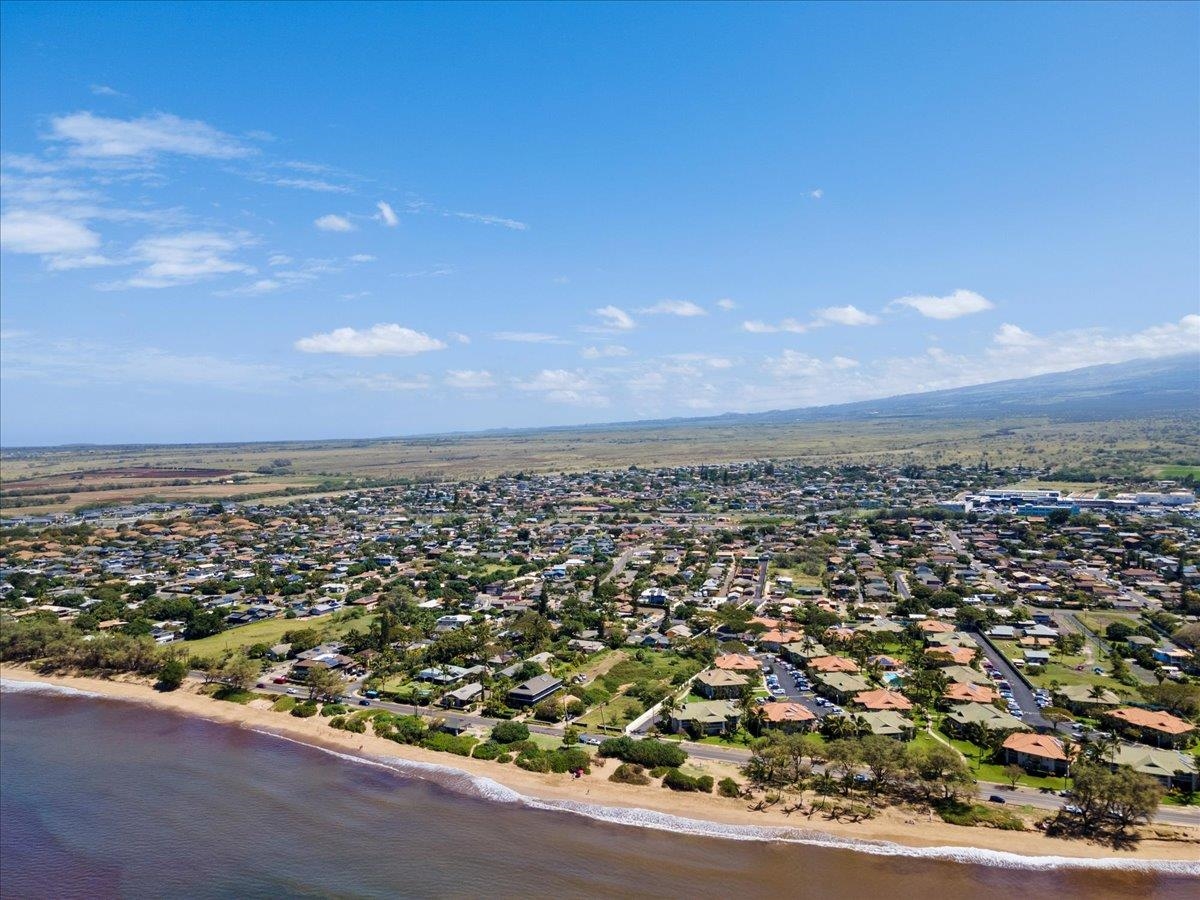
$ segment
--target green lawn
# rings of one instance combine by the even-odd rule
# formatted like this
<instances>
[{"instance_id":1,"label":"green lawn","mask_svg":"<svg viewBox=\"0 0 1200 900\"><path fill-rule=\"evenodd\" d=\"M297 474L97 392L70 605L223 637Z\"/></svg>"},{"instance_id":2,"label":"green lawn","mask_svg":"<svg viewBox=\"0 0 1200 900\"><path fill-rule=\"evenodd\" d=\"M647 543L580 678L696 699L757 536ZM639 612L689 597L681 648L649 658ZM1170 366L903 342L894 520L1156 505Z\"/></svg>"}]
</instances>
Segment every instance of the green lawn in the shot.
<instances>
[{"instance_id":1,"label":"green lawn","mask_svg":"<svg viewBox=\"0 0 1200 900\"><path fill-rule=\"evenodd\" d=\"M1186 478L1190 473L1195 479L1200 480L1200 465L1165 465L1157 468L1157 473L1159 477L1171 479L1181 479Z\"/></svg>"},{"instance_id":2,"label":"green lawn","mask_svg":"<svg viewBox=\"0 0 1200 900\"><path fill-rule=\"evenodd\" d=\"M986 761L987 751L972 743L954 738L939 732L939 737L956 749L965 757L976 780L1005 785L1009 784L1004 765L980 760L981 751ZM1049 788L1055 790L1064 790L1068 785L1067 779L1056 777L1051 778L1031 775L1022 775L1018 785L1034 788ZM941 743L926 731L918 730L912 743L917 746L927 747Z\"/></svg>"},{"instance_id":3,"label":"green lawn","mask_svg":"<svg viewBox=\"0 0 1200 900\"><path fill-rule=\"evenodd\" d=\"M635 698L624 695L619 695L606 703L600 704L590 710L574 722L579 727L597 727L604 724L622 727L637 718L646 708L641 702Z\"/></svg>"},{"instance_id":4,"label":"green lawn","mask_svg":"<svg viewBox=\"0 0 1200 900\"><path fill-rule=\"evenodd\" d=\"M353 629L365 631L375 617L370 615L356 618L334 620L338 613L325 616L291 619L281 618L269 619L230 629L219 634L196 640L164 645L168 648L181 647L192 655L203 656L217 655L226 651L242 649L258 643L272 644L279 643L286 632L308 628L315 628L321 631L324 638L340 637Z\"/></svg>"}]
</instances>

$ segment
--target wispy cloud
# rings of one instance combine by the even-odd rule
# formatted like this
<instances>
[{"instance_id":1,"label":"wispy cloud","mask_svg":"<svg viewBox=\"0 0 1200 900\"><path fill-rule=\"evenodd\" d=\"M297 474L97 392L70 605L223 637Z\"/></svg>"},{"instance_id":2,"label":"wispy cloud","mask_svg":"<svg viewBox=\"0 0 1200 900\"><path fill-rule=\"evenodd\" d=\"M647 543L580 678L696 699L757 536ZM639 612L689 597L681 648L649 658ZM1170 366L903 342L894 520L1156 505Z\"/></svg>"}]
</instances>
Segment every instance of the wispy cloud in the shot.
<instances>
[{"instance_id":1,"label":"wispy cloud","mask_svg":"<svg viewBox=\"0 0 1200 900\"><path fill-rule=\"evenodd\" d=\"M641 314L654 314L670 315L680 317L698 317L707 315L707 311L694 302L683 300L673 300L667 299L650 306L635 310Z\"/></svg>"},{"instance_id":2,"label":"wispy cloud","mask_svg":"<svg viewBox=\"0 0 1200 900\"><path fill-rule=\"evenodd\" d=\"M100 244L100 235L78 221L55 214L17 209L3 214L0 218L0 244L6 250L17 253L43 255L59 258L83 254L96 249Z\"/></svg>"},{"instance_id":3,"label":"wispy cloud","mask_svg":"<svg viewBox=\"0 0 1200 900\"><path fill-rule=\"evenodd\" d=\"M511 331L500 331L492 334L492 338L499 341L519 343L552 344L559 344L566 342L557 335L543 332Z\"/></svg>"},{"instance_id":4,"label":"wispy cloud","mask_svg":"<svg viewBox=\"0 0 1200 900\"><path fill-rule=\"evenodd\" d=\"M346 186L329 182L322 179L310 178L271 178L255 179L278 186L324 193L351 193L352 189Z\"/></svg>"},{"instance_id":5,"label":"wispy cloud","mask_svg":"<svg viewBox=\"0 0 1200 900\"><path fill-rule=\"evenodd\" d=\"M738 304L731 298L722 298L717 300L715 305L720 309L724 311L731 311L738 308Z\"/></svg>"},{"instance_id":6,"label":"wispy cloud","mask_svg":"<svg viewBox=\"0 0 1200 900\"><path fill-rule=\"evenodd\" d=\"M375 204L378 212L375 218L383 223L386 227L395 227L399 224L399 219L389 202L380 201Z\"/></svg>"},{"instance_id":7,"label":"wispy cloud","mask_svg":"<svg viewBox=\"0 0 1200 900\"><path fill-rule=\"evenodd\" d=\"M581 352L581 356L586 359L616 358L629 356L631 352L629 348L620 345L612 344L605 344L603 345L586 347Z\"/></svg>"},{"instance_id":8,"label":"wispy cloud","mask_svg":"<svg viewBox=\"0 0 1200 900\"><path fill-rule=\"evenodd\" d=\"M447 214L461 219L488 225L493 225L513 230L524 231L530 227L525 223L514 219L493 215L464 212L452 212Z\"/></svg>"},{"instance_id":9,"label":"wispy cloud","mask_svg":"<svg viewBox=\"0 0 1200 900\"><path fill-rule=\"evenodd\" d=\"M748 333L765 334L782 332L800 334L815 329L833 325L857 327L877 324L881 321L879 317L865 312L852 305L818 309L806 323L794 318L786 318L777 323L768 323L761 320L748 320L743 322L742 329Z\"/></svg>"},{"instance_id":10,"label":"wispy cloud","mask_svg":"<svg viewBox=\"0 0 1200 900\"><path fill-rule=\"evenodd\" d=\"M445 376L445 383L450 387L463 390L480 390L495 386L496 382L491 373L486 370L448 370Z\"/></svg>"},{"instance_id":11,"label":"wispy cloud","mask_svg":"<svg viewBox=\"0 0 1200 900\"><path fill-rule=\"evenodd\" d=\"M115 89L110 86L102 84L93 84L89 86L90 92L97 96L116 97L123 98L129 96Z\"/></svg>"},{"instance_id":12,"label":"wispy cloud","mask_svg":"<svg viewBox=\"0 0 1200 900\"><path fill-rule=\"evenodd\" d=\"M948 295L943 296L923 295L912 295L899 298L890 303L888 307L906 307L914 309L925 317L940 320L948 320L992 309L994 304L978 293L968 290L959 289Z\"/></svg>"},{"instance_id":13,"label":"wispy cloud","mask_svg":"<svg viewBox=\"0 0 1200 900\"><path fill-rule=\"evenodd\" d=\"M320 333L295 341L296 349L308 353L336 354L363 357L388 356L410 356L446 348L445 342L424 333L392 323L383 323L361 330L350 327L342 327L326 333Z\"/></svg>"},{"instance_id":14,"label":"wispy cloud","mask_svg":"<svg viewBox=\"0 0 1200 900\"><path fill-rule=\"evenodd\" d=\"M233 137L201 121L184 119L167 113L160 113L135 119L110 118L83 111L50 119L49 140L65 143L74 156L95 159L149 159L159 154L170 154L217 159L232 159L250 155L255 151Z\"/></svg>"},{"instance_id":15,"label":"wispy cloud","mask_svg":"<svg viewBox=\"0 0 1200 900\"><path fill-rule=\"evenodd\" d=\"M131 258L143 264L142 268L132 276L124 280L99 286L103 289L141 288L158 289L188 284L232 273L254 274L253 266L230 258L230 255L248 244L250 239L242 235L226 235L210 232L184 232L145 238L135 243L130 252Z\"/></svg>"},{"instance_id":16,"label":"wispy cloud","mask_svg":"<svg viewBox=\"0 0 1200 900\"><path fill-rule=\"evenodd\" d=\"M335 214L326 214L314 220L314 226L319 230L329 232L349 232L355 230L355 227L349 219L343 216Z\"/></svg>"},{"instance_id":17,"label":"wispy cloud","mask_svg":"<svg viewBox=\"0 0 1200 900\"><path fill-rule=\"evenodd\" d=\"M540 393L545 400L549 402L585 406L606 406L609 402L608 397L601 393L595 383L585 373L560 369L545 369L526 380L519 380L513 383L518 390Z\"/></svg>"},{"instance_id":18,"label":"wispy cloud","mask_svg":"<svg viewBox=\"0 0 1200 900\"><path fill-rule=\"evenodd\" d=\"M632 330L636 324L630 315L622 309L613 305L609 305L593 310L593 314L601 320L603 330L622 331Z\"/></svg>"}]
</instances>

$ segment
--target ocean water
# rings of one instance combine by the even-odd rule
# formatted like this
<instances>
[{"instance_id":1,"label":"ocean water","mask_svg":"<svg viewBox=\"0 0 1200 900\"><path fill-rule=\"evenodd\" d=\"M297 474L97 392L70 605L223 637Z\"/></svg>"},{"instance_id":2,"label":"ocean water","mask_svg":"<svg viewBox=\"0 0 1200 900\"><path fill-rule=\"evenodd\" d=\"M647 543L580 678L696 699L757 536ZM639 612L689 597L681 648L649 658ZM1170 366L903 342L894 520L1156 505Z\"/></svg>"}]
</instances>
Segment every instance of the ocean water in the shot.
<instances>
[{"instance_id":1,"label":"ocean water","mask_svg":"<svg viewBox=\"0 0 1200 900\"><path fill-rule=\"evenodd\" d=\"M438 768L360 761L276 737L128 703L56 692L16 690L9 684L0 696L0 895L6 898L73 897L635 897L644 896L874 898L1153 897L1200 897L1200 879L1166 871L1050 864L1028 867L1002 855L961 853L948 860L894 848L849 849L798 842L804 837L750 829L712 829L682 820L579 805L570 810L529 802L503 787Z\"/></svg>"}]
</instances>

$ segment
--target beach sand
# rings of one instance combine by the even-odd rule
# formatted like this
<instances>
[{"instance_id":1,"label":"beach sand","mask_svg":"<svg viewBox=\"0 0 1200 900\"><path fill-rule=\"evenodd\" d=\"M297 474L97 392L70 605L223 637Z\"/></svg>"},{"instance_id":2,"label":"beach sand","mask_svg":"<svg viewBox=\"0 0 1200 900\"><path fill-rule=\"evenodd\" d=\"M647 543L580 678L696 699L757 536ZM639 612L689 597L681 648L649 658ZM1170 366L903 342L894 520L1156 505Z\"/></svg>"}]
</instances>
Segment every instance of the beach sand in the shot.
<instances>
[{"instance_id":1,"label":"beach sand","mask_svg":"<svg viewBox=\"0 0 1200 900\"><path fill-rule=\"evenodd\" d=\"M707 795L677 793L658 786L617 785L607 780L618 762L611 760L583 778L527 772L512 765L472 759L401 744L367 734L360 735L330 728L325 717L300 718L272 711L266 702L254 701L247 705L218 701L197 692L199 685L191 682L176 692L158 693L147 681L130 677L111 679L41 675L23 667L0 666L0 680L16 682L37 682L145 704L232 725L260 730L335 752L380 760L398 759L455 770L491 780L527 798L558 804L573 802L629 810L646 810L682 818L738 826L790 828L853 841L888 842L916 848L948 847L971 848L1031 856L1068 857L1084 859L1172 860L1196 863L1200 858L1200 829L1156 825L1157 831L1178 836L1175 840L1144 839L1132 850L1115 850L1111 846L1049 837L1039 832L1017 832L955 826L910 810L886 809L871 820L856 823L828 821L819 813L810 818L798 812L788 817L777 806L762 812L749 809L747 801ZM718 778L733 773L733 767L699 761L694 766Z\"/></svg>"}]
</instances>

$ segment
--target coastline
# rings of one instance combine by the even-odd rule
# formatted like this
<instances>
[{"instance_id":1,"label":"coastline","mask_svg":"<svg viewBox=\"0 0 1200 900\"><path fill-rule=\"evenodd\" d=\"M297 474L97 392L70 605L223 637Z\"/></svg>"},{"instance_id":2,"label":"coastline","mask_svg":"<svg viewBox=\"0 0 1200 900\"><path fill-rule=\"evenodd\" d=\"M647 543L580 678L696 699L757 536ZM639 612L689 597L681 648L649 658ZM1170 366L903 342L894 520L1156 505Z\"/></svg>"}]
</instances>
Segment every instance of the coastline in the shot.
<instances>
[{"instance_id":1,"label":"coastline","mask_svg":"<svg viewBox=\"0 0 1200 900\"><path fill-rule=\"evenodd\" d=\"M332 729L322 717L303 719L258 706L217 701L198 693L193 682L170 694L156 691L145 680L42 675L24 667L0 666L0 679L7 687L23 684L76 691L105 698L128 701L266 733L361 762L385 766L406 777L428 777L444 781L457 774L470 778L469 792L496 802L519 802L531 807L573 813L605 821L737 839L796 841L884 854L933 856L995 865L1145 867L1200 876L1200 843L1145 839L1134 850L1116 850L1106 845L1048 837L1037 831L1013 832L957 826L899 809L887 809L874 819L858 823L835 822L799 814L789 817L776 808L761 812L748 809L745 801L706 795L676 793L657 786L639 787L608 782L615 761L577 780L565 775L531 773L513 766L436 752L365 734L360 735ZM718 777L731 771L716 764L703 762L700 766ZM1200 829L1179 829L1200 840Z\"/></svg>"}]
</instances>

